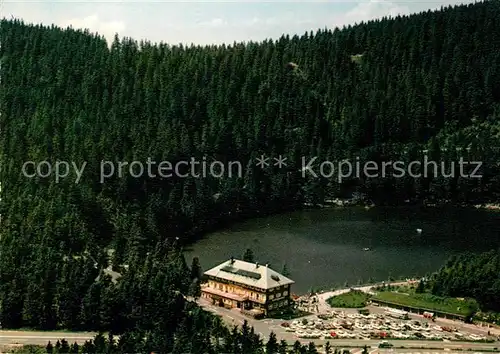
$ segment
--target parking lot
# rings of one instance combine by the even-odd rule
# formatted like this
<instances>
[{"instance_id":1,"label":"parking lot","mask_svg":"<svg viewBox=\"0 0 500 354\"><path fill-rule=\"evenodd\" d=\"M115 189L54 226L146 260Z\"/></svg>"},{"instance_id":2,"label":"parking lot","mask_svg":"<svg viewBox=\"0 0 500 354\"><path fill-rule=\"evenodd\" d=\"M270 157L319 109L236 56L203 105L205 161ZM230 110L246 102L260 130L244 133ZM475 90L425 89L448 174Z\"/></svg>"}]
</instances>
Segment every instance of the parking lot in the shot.
<instances>
[{"instance_id":1,"label":"parking lot","mask_svg":"<svg viewBox=\"0 0 500 354\"><path fill-rule=\"evenodd\" d=\"M323 335L317 338L299 337L296 331L291 331L290 326L295 321L301 323L304 318L310 326L314 323L314 328L301 329L299 325L295 326L304 332L316 330L316 324L325 324L332 322L344 320L355 323L357 319L348 315L358 314L355 310L345 311L345 318L335 318L322 320L316 315L312 315L292 321L287 321L276 319L270 319L256 320L243 315L238 309L231 309L215 306L202 299L198 301L205 309L218 315L229 325L240 325L246 320L265 341L273 331L279 340L284 339L291 345L297 340L303 344L312 342L318 345L323 345L328 341L333 347L349 349L353 353L367 345L370 353L397 352L428 354L433 353L434 349L443 350L449 352L467 350L479 353L483 350L495 350L500 346L500 342L488 343L460 340L438 340L403 338L397 340L386 337L390 342L394 344L394 348L388 349L377 348L382 339L378 338L367 338L362 336L353 338L347 337L331 336L332 331L342 331L348 333L358 333L366 330L353 328L352 330L344 329L326 329L320 330ZM358 323L375 319L371 318L363 319L359 317ZM460 327L460 332L466 332ZM404 322L411 323L412 319ZM282 325L288 323L289 327ZM378 307L376 310L383 311ZM375 329L374 333L380 331Z\"/></svg>"},{"instance_id":2,"label":"parking lot","mask_svg":"<svg viewBox=\"0 0 500 354\"><path fill-rule=\"evenodd\" d=\"M332 311L327 314L319 314L316 318L300 319L280 324L288 331L295 334L298 338L319 339L396 339L417 340L452 341L491 342L497 340L496 337L468 332L449 326L443 326L423 320L417 320L405 319L404 313L387 308L384 313L373 314L364 314L342 311Z\"/></svg>"}]
</instances>

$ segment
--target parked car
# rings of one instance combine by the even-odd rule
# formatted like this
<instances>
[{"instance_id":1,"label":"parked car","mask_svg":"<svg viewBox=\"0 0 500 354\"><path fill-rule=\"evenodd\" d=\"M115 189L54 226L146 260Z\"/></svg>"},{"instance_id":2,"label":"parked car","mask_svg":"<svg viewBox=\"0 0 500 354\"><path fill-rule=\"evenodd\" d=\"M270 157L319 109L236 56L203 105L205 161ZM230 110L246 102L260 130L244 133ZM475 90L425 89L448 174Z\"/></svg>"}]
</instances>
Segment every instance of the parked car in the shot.
<instances>
[{"instance_id":1,"label":"parked car","mask_svg":"<svg viewBox=\"0 0 500 354\"><path fill-rule=\"evenodd\" d=\"M389 341L383 341L379 343L378 347L381 348L392 348L393 346L393 344L388 342Z\"/></svg>"}]
</instances>

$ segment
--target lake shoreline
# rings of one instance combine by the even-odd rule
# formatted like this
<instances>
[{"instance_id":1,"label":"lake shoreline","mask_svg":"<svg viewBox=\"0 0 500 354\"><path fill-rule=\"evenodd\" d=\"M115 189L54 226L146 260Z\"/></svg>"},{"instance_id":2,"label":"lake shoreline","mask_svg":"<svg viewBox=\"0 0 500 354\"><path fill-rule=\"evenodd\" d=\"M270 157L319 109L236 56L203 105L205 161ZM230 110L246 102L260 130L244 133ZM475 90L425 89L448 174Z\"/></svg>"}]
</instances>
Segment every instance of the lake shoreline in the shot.
<instances>
[{"instance_id":1,"label":"lake shoreline","mask_svg":"<svg viewBox=\"0 0 500 354\"><path fill-rule=\"evenodd\" d=\"M334 198L336 199L325 200L324 204L303 203L303 207L306 209L339 208L356 207L361 207L367 210L380 207L403 208L413 207L418 208L443 208L447 207L458 208L471 208L489 210L500 211L500 203L472 203L474 202L466 203L459 203L447 200L443 200L438 202L426 202L428 201L414 202L406 201L405 203L395 204L376 204L371 201L356 201L352 199L348 199Z\"/></svg>"},{"instance_id":2,"label":"lake shoreline","mask_svg":"<svg viewBox=\"0 0 500 354\"><path fill-rule=\"evenodd\" d=\"M368 210L380 208L390 208L401 209L408 208L431 209L448 208L484 210L498 212L500 211L500 203L484 203L480 204L470 203L454 203L450 201L442 201L438 203L430 203L422 202L418 203L390 204L376 204L372 202L353 202L352 199L342 199L339 198L331 200L327 200L322 204L305 203L277 211L265 212L258 211L245 213L233 218L219 220L209 225L202 229L197 230L190 233L190 237L185 241L184 246L189 248L191 246L212 233L222 231L236 224L250 220L256 220L268 217L282 215L293 212L327 209L334 209L363 208L368 211Z\"/></svg>"},{"instance_id":3,"label":"lake shoreline","mask_svg":"<svg viewBox=\"0 0 500 354\"><path fill-rule=\"evenodd\" d=\"M376 206L368 210L360 205L353 206L321 208L317 207L301 207L291 211L263 215L259 217L240 219L240 222L229 223L211 232L206 233L196 241L184 246L184 253L188 264L193 257L198 257L203 269L209 269L232 257L241 257L246 249L251 249L259 263L267 263L279 273L285 264L293 280L297 282L296 294L303 294L313 289L317 291L323 290L338 289L347 283L352 286L396 279L421 277L440 268L449 257L473 250L481 252L498 247L497 229L500 233L500 215L496 212L483 211L469 206L463 208L448 206L437 207L415 206Z\"/></svg>"}]
</instances>

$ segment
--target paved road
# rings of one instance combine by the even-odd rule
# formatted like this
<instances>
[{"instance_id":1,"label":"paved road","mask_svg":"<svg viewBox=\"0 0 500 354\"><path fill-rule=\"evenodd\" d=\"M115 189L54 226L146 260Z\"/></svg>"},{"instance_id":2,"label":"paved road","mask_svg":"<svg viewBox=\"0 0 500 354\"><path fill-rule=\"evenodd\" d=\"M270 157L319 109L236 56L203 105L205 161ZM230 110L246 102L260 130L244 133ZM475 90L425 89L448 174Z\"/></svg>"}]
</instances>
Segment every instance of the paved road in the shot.
<instances>
[{"instance_id":1,"label":"paved road","mask_svg":"<svg viewBox=\"0 0 500 354\"><path fill-rule=\"evenodd\" d=\"M400 348L390 349L368 348L368 354L391 354L395 353L400 354L464 354L464 351L454 351L448 350L445 352L442 350L436 350L414 349L398 349ZM363 350L362 348L344 348L349 350L351 354L362 354ZM490 352L484 352L474 351L470 354L485 354ZM321 349L319 352L322 353Z\"/></svg>"},{"instance_id":2,"label":"paved road","mask_svg":"<svg viewBox=\"0 0 500 354\"><path fill-rule=\"evenodd\" d=\"M46 345L50 341L55 344L56 340L66 339L71 344L75 342L82 345L86 340L93 339L97 333L85 332L80 332L76 333L72 332L47 332L25 331L20 331L0 330L0 345L8 345L21 344L25 345L29 344L36 345Z\"/></svg>"},{"instance_id":3,"label":"paved road","mask_svg":"<svg viewBox=\"0 0 500 354\"><path fill-rule=\"evenodd\" d=\"M444 352L435 350L433 351L422 349L369 349L369 354L388 354L392 353L411 354L444 354L442 353L449 354L464 354L464 351L457 351L447 350ZM350 351L353 354L361 354L362 349L355 349ZM488 352L472 351L471 354L481 354L492 353Z\"/></svg>"},{"instance_id":4,"label":"paved road","mask_svg":"<svg viewBox=\"0 0 500 354\"><path fill-rule=\"evenodd\" d=\"M375 348L381 340L343 339L331 339L327 340L321 339L313 339L297 338L293 332L287 332L280 324L284 321L275 319L255 320L241 314L238 309L228 309L212 305L204 300L199 300L200 303L205 309L221 316L224 321L229 325L241 325L246 320L265 341L269 336L270 332L273 331L279 340L283 339L291 344L297 340L305 344L312 341L316 344L323 344L329 341L332 346L340 347L345 346L357 346L361 347L366 346ZM413 348L438 348L450 350L465 349L477 350L484 349L492 350L495 348L500 348L500 343L449 342L416 340L394 340L393 343L398 346L403 346ZM315 314L307 317L315 318Z\"/></svg>"}]
</instances>

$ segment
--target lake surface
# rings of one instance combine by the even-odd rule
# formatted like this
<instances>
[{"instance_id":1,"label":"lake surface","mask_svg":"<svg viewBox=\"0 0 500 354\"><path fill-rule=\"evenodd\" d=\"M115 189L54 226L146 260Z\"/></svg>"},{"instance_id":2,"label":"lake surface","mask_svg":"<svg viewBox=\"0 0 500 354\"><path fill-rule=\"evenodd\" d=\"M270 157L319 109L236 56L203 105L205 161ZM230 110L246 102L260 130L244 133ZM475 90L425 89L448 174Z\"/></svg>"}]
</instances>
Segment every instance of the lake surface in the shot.
<instances>
[{"instance_id":1,"label":"lake surface","mask_svg":"<svg viewBox=\"0 0 500 354\"><path fill-rule=\"evenodd\" d=\"M381 281L390 278L422 276L440 268L451 255L467 251L479 252L500 246L500 213L473 209L375 208L368 210L361 208L308 210L249 220L233 225L226 229L208 234L186 250L186 259L189 265L193 256L198 256L204 271L232 257L241 258L247 248L251 248L257 261L262 264L268 263L276 271L281 272L285 262L292 278L296 283L293 287L295 293L302 294L313 288L327 288L338 285L365 283L370 279ZM370 247L370 252L362 249ZM416 229L422 229L420 235Z\"/></svg>"}]
</instances>

